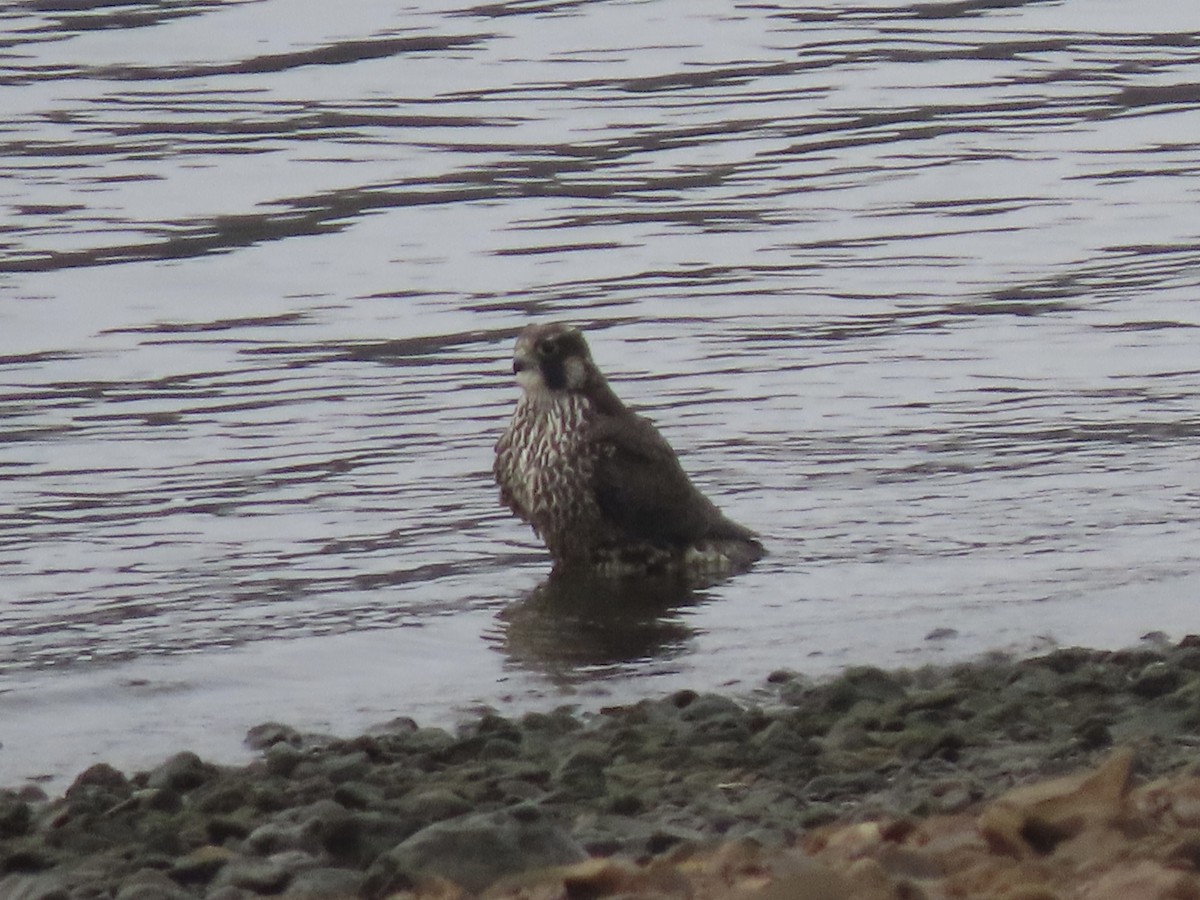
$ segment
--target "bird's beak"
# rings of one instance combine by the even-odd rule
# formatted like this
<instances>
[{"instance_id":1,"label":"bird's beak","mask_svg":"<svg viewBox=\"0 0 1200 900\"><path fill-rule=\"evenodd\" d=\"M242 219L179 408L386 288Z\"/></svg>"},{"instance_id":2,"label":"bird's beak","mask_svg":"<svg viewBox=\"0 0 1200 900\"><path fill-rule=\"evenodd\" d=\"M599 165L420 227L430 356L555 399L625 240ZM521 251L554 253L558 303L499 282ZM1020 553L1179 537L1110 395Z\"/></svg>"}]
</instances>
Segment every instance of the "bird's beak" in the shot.
<instances>
[{"instance_id":1,"label":"bird's beak","mask_svg":"<svg viewBox=\"0 0 1200 900\"><path fill-rule=\"evenodd\" d=\"M540 372L536 360L527 354L519 350L514 356L513 365L513 372L519 386L526 390L530 390L538 388L541 382Z\"/></svg>"}]
</instances>

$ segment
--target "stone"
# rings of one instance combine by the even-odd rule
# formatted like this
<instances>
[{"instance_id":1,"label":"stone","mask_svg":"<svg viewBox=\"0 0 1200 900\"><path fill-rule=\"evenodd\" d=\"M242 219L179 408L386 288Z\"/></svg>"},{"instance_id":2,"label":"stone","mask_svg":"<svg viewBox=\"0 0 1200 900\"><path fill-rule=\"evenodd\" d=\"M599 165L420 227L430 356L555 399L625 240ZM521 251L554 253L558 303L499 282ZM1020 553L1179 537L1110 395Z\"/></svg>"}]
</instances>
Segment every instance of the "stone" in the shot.
<instances>
[{"instance_id":1,"label":"stone","mask_svg":"<svg viewBox=\"0 0 1200 900\"><path fill-rule=\"evenodd\" d=\"M210 764L205 763L193 752L182 752L175 755L149 773L146 783L147 787L158 790L170 790L183 795L213 779L217 773L217 768Z\"/></svg>"},{"instance_id":2,"label":"stone","mask_svg":"<svg viewBox=\"0 0 1200 900\"><path fill-rule=\"evenodd\" d=\"M416 829L436 822L468 814L472 809L471 804L458 794L445 788L434 788L410 792L400 801L400 812L414 820Z\"/></svg>"},{"instance_id":3,"label":"stone","mask_svg":"<svg viewBox=\"0 0 1200 900\"><path fill-rule=\"evenodd\" d=\"M269 722L252 727L247 733L245 742L251 749L264 750L274 745L282 742L298 747L302 741L300 733L293 727L274 722Z\"/></svg>"},{"instance_id":4,"label":"stone","mask_svg":"<svg viewBox=\"0 0 1200 900\"><path fill-rule=\"evenodd\" d=\"M589 798L602 796L606 789L605 767L609 760L595 749L589 747L575 751L566 757L552 778L556 786L570 796L576 798Z\"/></svg>"},{"instance_id":5,"label":"stone","mask_svg":"<svg viewBox=\"0 0 1200 900\"><path fill-rule=\"evenodd\" d=\"M191 896L163 872L153 869L143 869L124 879L116 895L115 900L186 900Z\"/></svg>"},{"instance_id":6,"label":"stone","mask_svg":"<svg viewBox=\"0 0 1200 900\"><path fill-rule=\"evenodd\" d=\"M340 898L359 898L365 875L359 872L346 869L330 868L315 868L300 873L294 877L282 896L287 900L340 900Z\"/></svg>"},{"instance_id":7,"label":"stone","mask_svg":"<svg viewBox=\"0 0 1200 900\"><path fill-rule=\"evenodd\" d=\"M455 882L467 891L480 892L499 878L528 870L578 862L587 857L581 847L536 806L521 806L492 813L470 814L430 825L387 852L384 867L372 867L376 882L381 874L392 884L401 885L423 876L436 876Z\"/></svg>"},{"instance_id":8,"label":"stone","mask_svg":"<svg viewBox=\"0 0 1200 900\"><path fill-rule=\"evenodd\" d=\"M11 796L0 795L0 840L23 836L29 831L33 818L31 806L26 802Z\"/></svg>"},{"instance_id":9,"label":"stone","mask_svg":"<svg viewBox=\"0 0 1200 900\"><path fill-rule=\"evenodd\" d=\"M181 884L201 884L210 882L225 865L238 858L238 854L229 848L211 845L204 845L175 860L171 870L171 877Z\"/></svg>"}]
</instances>

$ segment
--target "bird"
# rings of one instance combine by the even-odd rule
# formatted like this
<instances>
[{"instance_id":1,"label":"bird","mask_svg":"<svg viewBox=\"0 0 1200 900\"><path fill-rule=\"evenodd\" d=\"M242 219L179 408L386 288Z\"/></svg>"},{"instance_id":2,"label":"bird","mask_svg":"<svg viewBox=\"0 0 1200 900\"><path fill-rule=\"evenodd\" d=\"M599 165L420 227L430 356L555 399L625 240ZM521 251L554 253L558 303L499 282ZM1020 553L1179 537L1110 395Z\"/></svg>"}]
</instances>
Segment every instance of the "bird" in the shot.
<instances>
[{"instance_id":1,"label":"bird","mask_svg":"<svg viewBox=\"0 0 1200 900\"><path fill-rule=\"evenodd\" d=\"M716 579L745 570L766 552L756 533L728 518L692 483L671 446L650 420L632 411L618 397L594 361L581 329L562 323L537 323L526 326L516 338L512 368L521 393L510 421L496 444L493 471L503 505L530 525L545 544L553 562L551 576L568 572L609 577L670 574Z\"/></svg>"}]
</instances>

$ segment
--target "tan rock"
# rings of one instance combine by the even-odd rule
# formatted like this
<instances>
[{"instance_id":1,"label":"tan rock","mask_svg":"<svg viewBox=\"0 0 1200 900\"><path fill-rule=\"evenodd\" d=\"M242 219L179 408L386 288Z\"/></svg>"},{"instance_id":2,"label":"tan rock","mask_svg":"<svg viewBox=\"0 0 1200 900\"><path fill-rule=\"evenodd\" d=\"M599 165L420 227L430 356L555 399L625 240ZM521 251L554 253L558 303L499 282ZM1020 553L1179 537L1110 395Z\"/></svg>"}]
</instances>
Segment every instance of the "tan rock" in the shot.
<instances>
[{"instance_id":1,"label":"tan rock","mask_svg":"<svg viewBox=\"0 0 1200 900\"><path fill-rule=\"evenodd\" d=\"M987 806L979 821L980 831L995 849L1017 856L1044 855L1051 853L1060 843L1088 829L1114 827L1125 815L1133 753L1128 748L1114 751L1096 770L1013 789Z\"/></svg>"}]
</instances>

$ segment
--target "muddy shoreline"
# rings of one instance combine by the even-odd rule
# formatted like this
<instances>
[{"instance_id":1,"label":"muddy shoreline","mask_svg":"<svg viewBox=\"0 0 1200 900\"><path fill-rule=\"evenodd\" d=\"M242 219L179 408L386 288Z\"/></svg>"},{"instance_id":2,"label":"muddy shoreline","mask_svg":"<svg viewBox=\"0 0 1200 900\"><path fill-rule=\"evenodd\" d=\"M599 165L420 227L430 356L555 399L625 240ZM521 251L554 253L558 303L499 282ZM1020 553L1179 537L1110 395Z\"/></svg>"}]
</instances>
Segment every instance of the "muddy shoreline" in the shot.
<instances>
[{"instance_id":1,"label":"muddy shoreline","mask_svg":"<svg viewBox=\"0 0 1200 900\"><path fill-rule=\"evenodd\" d=\"M584 716L565 709L510 718L485 713L452 732L400 718L354 738L304 735L281 723L259 726L247 738L260 755L248 766L216 766L183 752L147 772L125 773L100 763L80 774L62 797L48 797L33 784L0 789L0 898L148 900L351 897L382 898L431 885L472 894L523 872L586 864L646 866L715 846L754 847L756 853L796 853L814 835L864 822L915 822L938 817L973 816L1011 789L1098 766L1119 749L1130 751L1131 779L1140 783L1165 775L1189 776L1200 759L1200 637L1170 645L1160 639L1118 652L1071 648L1028 659L995 656L965 664L890 671L861 666L820 682L786 671L774 672L749 698L686 691Z\"/></svg>"}]
</instances>

